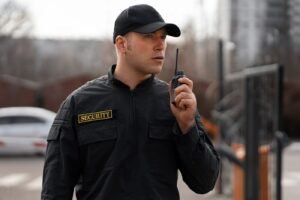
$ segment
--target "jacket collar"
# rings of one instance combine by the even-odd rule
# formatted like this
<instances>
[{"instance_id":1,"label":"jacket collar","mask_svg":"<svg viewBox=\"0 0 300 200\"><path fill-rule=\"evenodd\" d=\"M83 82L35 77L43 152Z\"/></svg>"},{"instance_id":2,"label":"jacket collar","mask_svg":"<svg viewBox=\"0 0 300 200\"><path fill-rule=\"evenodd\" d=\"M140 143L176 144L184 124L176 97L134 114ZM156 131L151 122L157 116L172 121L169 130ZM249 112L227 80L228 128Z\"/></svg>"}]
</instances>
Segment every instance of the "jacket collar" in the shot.
<instances>
[{"instance_id":1,"label":"jacket collar","mask_svg":"<svg viewBox=\"0 0 300 200\"><path fill-rule=\"evenodd\" d=\"M116 68L116 64L112 65L108 73L108 78L110 82L114 85L118 86L119 87L124 87L129 89L129 87L125 84L119 80L114 77L114 72ZM150 86L153 82L155 76L153 73L149 78L144 80L140 83L139 83L135 89L136 90L140 88L146 88Z\"/></svg>"}]
</instances>

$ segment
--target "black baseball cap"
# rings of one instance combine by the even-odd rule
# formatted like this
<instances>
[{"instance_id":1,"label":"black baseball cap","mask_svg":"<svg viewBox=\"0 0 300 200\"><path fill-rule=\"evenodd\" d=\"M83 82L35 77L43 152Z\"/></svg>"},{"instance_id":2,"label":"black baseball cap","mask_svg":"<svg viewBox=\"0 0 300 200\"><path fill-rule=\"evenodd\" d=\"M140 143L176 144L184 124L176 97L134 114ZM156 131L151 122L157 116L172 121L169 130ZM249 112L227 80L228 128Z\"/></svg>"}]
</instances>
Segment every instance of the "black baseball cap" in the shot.
<instances>
[{"instance_id":1,"label":"black baseball cap","mask_svg":"<svg viewBox=\"0 0 300 200\"><path fill-rule=\"evenodd\" d=\"M114 27L113 40L115 44L115 40L118 35L124 35L129 32L147 33L151 33L162 28L165 28L168 35L176 37L180 36L181 32L178 26L174 24L170 23L166 23L159 13L151 6L144 4L137 5L131 6L121 12L115 21Z\"/></svg>"}]
</instances>

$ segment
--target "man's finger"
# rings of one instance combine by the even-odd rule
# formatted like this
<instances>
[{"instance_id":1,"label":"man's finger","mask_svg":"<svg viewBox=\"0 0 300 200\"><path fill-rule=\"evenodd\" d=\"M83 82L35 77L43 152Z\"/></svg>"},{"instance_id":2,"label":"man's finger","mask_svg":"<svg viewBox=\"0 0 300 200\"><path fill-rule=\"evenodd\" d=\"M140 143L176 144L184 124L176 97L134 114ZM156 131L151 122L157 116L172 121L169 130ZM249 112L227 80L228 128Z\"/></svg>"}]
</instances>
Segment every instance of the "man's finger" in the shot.
<instances>
[{"instance_id":1,"label":"man's finger","mask_svg":"<svg viewBox=\"0 0 300 200\"><path fill-rule=\"evenodd\" d=\"M181 84L185 84L190 88L192 89L193 87L193 81L190 79L186 77L183 77L178 80Z\"/></svg>"}]
</instances>

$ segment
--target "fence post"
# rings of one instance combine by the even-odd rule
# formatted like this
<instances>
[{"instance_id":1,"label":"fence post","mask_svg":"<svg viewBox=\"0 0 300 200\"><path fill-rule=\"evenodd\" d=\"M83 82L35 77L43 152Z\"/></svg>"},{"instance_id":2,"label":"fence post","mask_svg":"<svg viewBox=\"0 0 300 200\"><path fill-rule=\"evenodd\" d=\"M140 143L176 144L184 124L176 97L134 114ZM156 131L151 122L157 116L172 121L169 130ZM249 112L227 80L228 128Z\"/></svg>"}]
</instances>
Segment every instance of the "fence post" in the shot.
<instances>
[{"instance_id":1,"label":"fence post","mask_svg":"<svg viewBox=\"0 0 300 200\"><path fill-rule=\"evenodd\" d=\"M276 200L281 200L282 198L282 190L281 186L282 172L282 157L283 145L282 143L283 135L281 131L283 130L282 123L282 109L283 103L282 105L283 91L284 69L282 65L279 65L278 70L277 87L278 91L277 108L277 130L275 134L276 140L276 184L275 188L276 194Z\"/></svg>"},{"instance_id":2,"label":"fence post","mask_svg":"<svg viewBox=\"0 0 300 200\"><path fill-rule=\"evenodd\" d=\"M245 129L245 149L246 147L245 162L245 200L259 200L259 188L260 190L259 183L259 150L258 152L259 144L259 137L256 129L257 125L257 117L255 116L257 111L256 108L255 103L256 94L255 96L256 87L256 83L255 78L251 77L245 77L245 104L246 108Z\"/></svg>"},{"instance_id":3,"label":"fence post","mask_svg":"<svg viewBox=\"0 0 300 200\"><path fill-rule=\"evenodd\" d=\"M224 98L224 75L223 51L223 43L222 39L219 39L218 44L218 70L219 88L219 92L218 99L220 103L223 98ZM218 180L217 185L217 189L219 194L223 194L223 171L223 163L221 160L221 165ZM223 122L219 122L219 135L218 142L223 141L224 137L224 129ZM223 107L224 106L220 105L219 112L223 112Z\"/></svg>"}]
</instances>

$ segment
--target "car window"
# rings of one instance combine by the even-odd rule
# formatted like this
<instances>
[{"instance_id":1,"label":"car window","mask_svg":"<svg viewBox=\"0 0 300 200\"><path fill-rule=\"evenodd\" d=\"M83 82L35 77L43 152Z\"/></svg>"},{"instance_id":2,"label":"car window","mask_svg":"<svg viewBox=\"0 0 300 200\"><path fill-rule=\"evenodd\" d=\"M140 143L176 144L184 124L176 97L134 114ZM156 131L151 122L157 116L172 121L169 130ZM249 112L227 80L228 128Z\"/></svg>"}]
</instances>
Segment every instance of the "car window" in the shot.
<instances>
[{"instance_id":1,"label":"car window","mask_svg":"<svg viewBox=\"0 0 300 200\"><path fill-rule=\"evenodd\" d=\"M3 125L9 125L18 124L35 123L44 123L46 122L42 119L37 117L31 116L11 116L7 117L0 117L0 124Z\"/></svg>"},{"instance_id":2,"label":"car window","mask_svg":"<svg viewBox=\"0 0 300 200\"><path fill-rule=\"evenodd\" d=\"M0 117L0 125L6 125L11 123L11 117Z\"/></svg>"}]
</instances>

